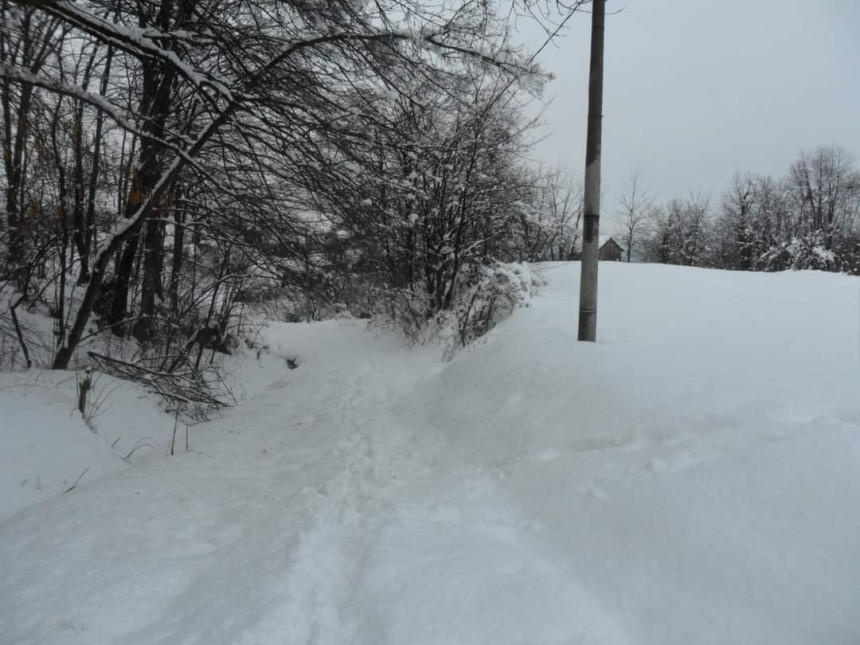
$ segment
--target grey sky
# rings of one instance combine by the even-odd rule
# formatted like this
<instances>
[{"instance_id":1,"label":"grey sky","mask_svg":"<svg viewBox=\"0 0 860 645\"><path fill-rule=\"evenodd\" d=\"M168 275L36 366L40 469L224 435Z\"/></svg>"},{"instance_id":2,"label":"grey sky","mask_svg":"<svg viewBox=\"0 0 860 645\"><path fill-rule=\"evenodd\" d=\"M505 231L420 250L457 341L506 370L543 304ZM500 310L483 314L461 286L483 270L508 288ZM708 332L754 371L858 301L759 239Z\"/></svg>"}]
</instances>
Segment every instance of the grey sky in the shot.
<instances>
[{"instance_id":1,"label":"grey sky","mask_svg":"<svg viewBox=\"0 0 860 645\"><path fill-rule=\"evenodd\" d=\"M781 176L801 149L836 142L857 157L860 153L860 0L751 0L737 3L724 0L607 0L607 11L624 10L607 18L603 186L606 196L605 215L613 215L617 193L629 169L640 168L648 185L661 200L693 190L711 192L715 202L735 171L751 170ZM544 116L550 136L537 147L538 159L581 172L583 168L590 14L576 15L565 35L538 58L557 78L546 87L545 98L553 99Z\"/></svg>"}]
</instances>

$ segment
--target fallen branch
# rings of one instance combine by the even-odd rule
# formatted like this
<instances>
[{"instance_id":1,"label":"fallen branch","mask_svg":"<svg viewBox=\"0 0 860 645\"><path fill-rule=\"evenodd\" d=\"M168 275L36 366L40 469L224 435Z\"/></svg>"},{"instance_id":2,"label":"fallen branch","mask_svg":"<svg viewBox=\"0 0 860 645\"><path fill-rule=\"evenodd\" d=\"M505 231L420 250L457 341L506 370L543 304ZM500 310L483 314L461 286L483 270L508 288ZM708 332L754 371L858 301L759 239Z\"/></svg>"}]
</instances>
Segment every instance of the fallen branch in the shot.
<instances>
[{"instance_id":1,"label":"fallen branch","mask_svg":"<svg viewBox=\"0 0 860 645\"><path fill-rule=\"evenodd\" d=\"M214 407L228 407L228 404L208 392L206 383L200 378L193 374L174 372L167 372L151 370L142 366L92 352L87 353L95 361L100 370L114 377L139 383L147 387L150 391L171 401L181 404L202 404Z\"/></svg>"}]
</instances>

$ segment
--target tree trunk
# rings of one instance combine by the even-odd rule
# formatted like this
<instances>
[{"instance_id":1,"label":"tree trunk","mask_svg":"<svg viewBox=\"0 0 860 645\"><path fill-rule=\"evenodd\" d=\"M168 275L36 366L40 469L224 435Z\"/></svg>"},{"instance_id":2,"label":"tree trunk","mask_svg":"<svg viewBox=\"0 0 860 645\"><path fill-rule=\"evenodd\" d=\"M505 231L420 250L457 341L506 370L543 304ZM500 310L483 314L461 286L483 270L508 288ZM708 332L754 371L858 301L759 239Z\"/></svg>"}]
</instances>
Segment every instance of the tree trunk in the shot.
<instances>
[{"instance_id":1,"label":"tree trunk","mask_svg":"<svg viewBox=\"0 0 860 645\"><path fill-rule=\"evenodd\" d=\"M26 287L21 282L25 273L23 269L25 253L24 246L25 242L24 225L21 208L21 202L23 197L25 140L26 138L27 120L32 96L33 86L24 82L21 87L21 94L15 119L15 131L13 137L11 132L12 112L11 90L7 81L4 85L3 107L5 131L4 156L7 181L6 200L6 210L8 241L7 257L12 276L21 292L26 291Z\"/></svg>"},{"instance_id":2,"label":"tree trunk","mask_svg":"<svg viewBox=\"0 0 860 645\"><path fill-rule=\"evenodd\" d=\"M163 73L152 64L144 72L142 107L141 112L150 116L143 129L158 138L162 138L170 107L170 93L173 80L173 72ZM131 217L142 203L150 196L163 172L159 151L151 140L143 139L140 143L139 161L127 202L125 218ZM161 297L161 276L163 253L161 246L160 226L149 226L144 222L142 228L146 238L144 242L144 273L146 277L142 286L142 304L147 310L140 312L145 316L152 316L156 299ZM126 318L128 311L128 300L138 242L137 238L127 240L117 268L116 282L109 321L115 334L122 335L125 331L120 323ZM140 330L142 340L148 339L151 331L145 324ZM149 209L147 221L154 215L157 209ZM135 335L139 334L136 326Z\"/></svg>"},{"instance_id":3,"label":"tree trunk","mask_svg":"<svg viewBox=\"0 0 860 645\"><path fill-rule=\"evenodd\" d=\"M162 280L164 223L162 219L151 219L145 224L141 299L139 320L135 323L134 330L135 337L141 342L147 342L152 339L155 329L155 322L158 312L158 303L163 299Z\"/></svg>"},{"instance_id":4,"label":"tree trunk","mask_svg":"<svg viewBox=\"0 0 860 645\"><path fill-rule=\"evenodd\" d=\"M82 284L89 280L89 233L86 228L84 204L85 199L84 192L83 143L83 102L78 100L75 109L73 125L74 129L74 149L72 226L73 226L73 240L80 259L80 268L79 279ZM86 80L82 88L86 91Z\"/></svg>"},{"instance_id":5,"label":"tree trunk","mask_svg":"<svg viewBox=\"0 0 860 645\"><path fill-rule=\"evenodd\" d=\"M123 246L122 251L116 267L114 289L112 296L111 307L108 314L107 323L114 334L121 337L125 335L126 331L120 323L126 318L128 298L134 266L134 261L137 253L138 237L136 236L127 241Z\"/></svg>"},{"instance_id":6,"label":"tree trunk","mask_svg":"<svg viewBox=\"0 0 860 645\"><path fill-rule=\"evenodd\" d=\"M185 231L184 222L184 217L181 209L174 210L174 229L173 252L170 279L168 290L168 294L171 312L175 315L179 310L179 280L181 273L183 262L183 255Z\"/></svg>"}]
</instances>

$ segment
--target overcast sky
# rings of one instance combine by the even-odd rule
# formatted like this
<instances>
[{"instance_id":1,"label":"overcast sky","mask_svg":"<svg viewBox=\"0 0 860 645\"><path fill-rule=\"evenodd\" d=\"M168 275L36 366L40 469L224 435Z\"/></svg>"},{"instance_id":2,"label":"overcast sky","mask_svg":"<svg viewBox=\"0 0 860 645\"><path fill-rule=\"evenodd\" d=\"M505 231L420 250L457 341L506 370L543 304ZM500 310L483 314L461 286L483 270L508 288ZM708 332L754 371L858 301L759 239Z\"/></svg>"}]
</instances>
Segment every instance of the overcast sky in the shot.
<instances>
[{"instance_id":1,"label":"overcast sky","mask_svg":"<svg viewBox=\"0 0 860 645\"><path fill-rule=\"evenodd\" d=\"M781 176L801 149L832 143L842 145L857 158L860 154L860 0L751 0L737 3L724 0L607 0L607 10L621 12L607 17L603 157L604 215L613 214L617 195L628 169L640 169L649 187L662 199L695 191L709 191L716 202L735 171L748 170ZM580 174L583 168L586 116L588 49L590 14L577 14L562 38L545 50L538 60L557 77L545 89L545 99L553 99L543 116L550 136L537 147L537 158L555 165L566 165ZM535 43L534 29L526 29L522 37Z\"/></svg>"}]
</instances>

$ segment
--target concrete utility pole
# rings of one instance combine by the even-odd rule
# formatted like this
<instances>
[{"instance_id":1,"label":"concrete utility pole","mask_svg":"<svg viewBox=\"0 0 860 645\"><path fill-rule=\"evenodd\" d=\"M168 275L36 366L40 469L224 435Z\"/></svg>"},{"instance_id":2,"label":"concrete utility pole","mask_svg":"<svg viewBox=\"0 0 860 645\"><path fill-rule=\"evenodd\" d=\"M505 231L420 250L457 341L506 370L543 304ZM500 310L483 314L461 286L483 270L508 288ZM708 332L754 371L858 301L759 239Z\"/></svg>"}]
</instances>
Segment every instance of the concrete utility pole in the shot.
<instances>
[{"instance_id":1,"label":"concrete utility pole","mask_svg":"<svg viewBox=\"0 0 860 645\"><path fill-rule=\"evenodd\" d=\"M578 340L595 342L596 338L600 200L601 180L601 154L604 50L605 14L605 0L592 0L592 24L588 105L588 123L586 149L583 238L581 265L580 300L578 330Z\"/></svg>"}]
</instances>

